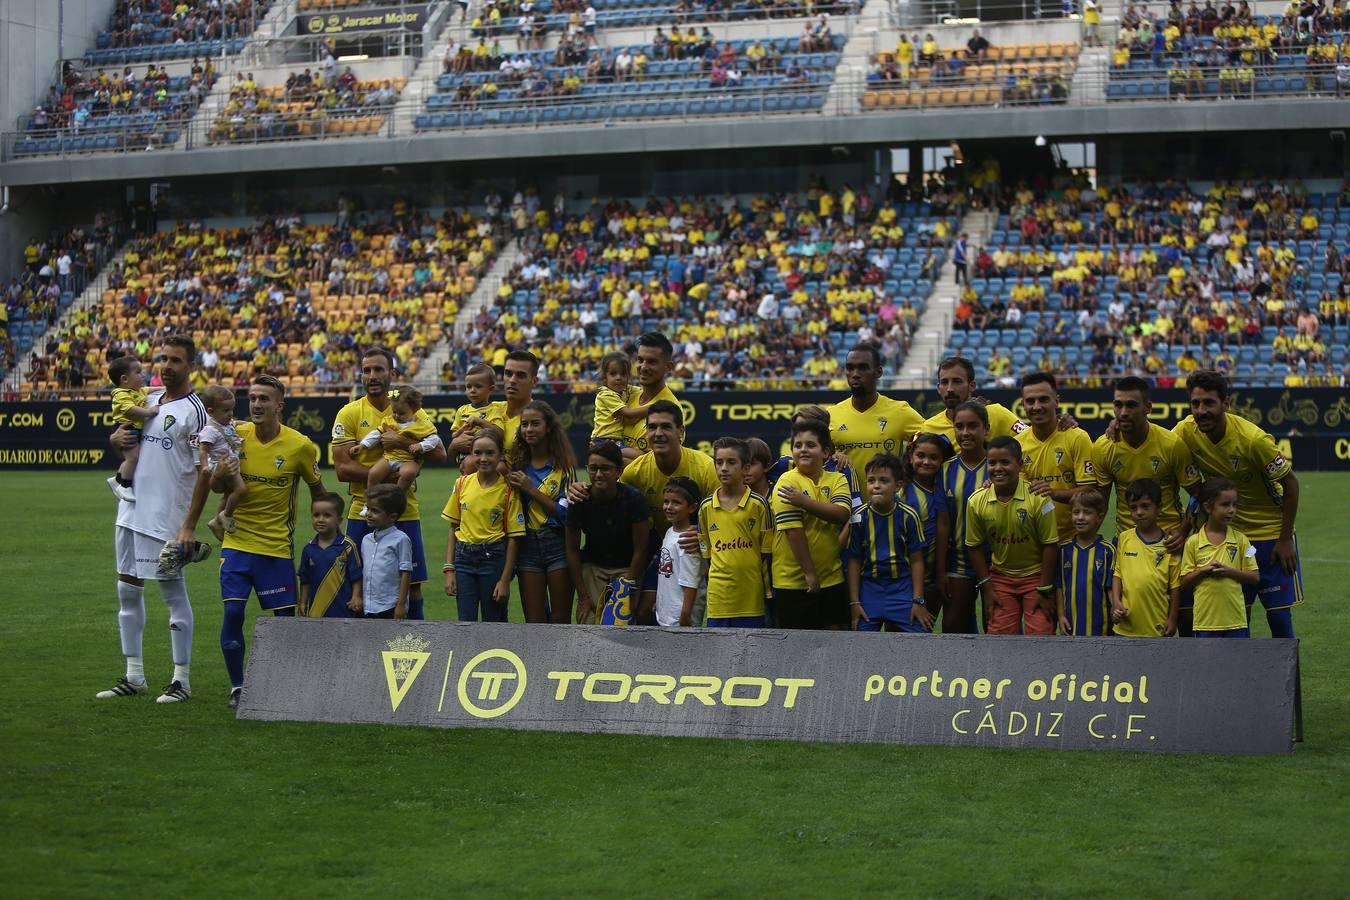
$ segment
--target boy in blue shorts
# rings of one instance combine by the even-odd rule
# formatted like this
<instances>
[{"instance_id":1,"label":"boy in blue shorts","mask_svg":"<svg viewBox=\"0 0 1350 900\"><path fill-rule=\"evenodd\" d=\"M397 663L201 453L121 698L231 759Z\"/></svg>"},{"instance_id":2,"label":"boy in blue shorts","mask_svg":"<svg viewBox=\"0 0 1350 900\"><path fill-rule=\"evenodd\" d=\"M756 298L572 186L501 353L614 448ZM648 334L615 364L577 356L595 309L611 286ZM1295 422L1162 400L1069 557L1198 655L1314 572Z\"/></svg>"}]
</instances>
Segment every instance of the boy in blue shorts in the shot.
<instances>
[{"instance_id":1,"label":"boy in blue shorts","mask_svg":"<svg viewBox=\"0 0 1350 900\"><path fill-rule=\"evenodd\" d=\"M311 501L312 522L316 537L303 548L298 572L299 584L298 614L302 616L336 618L346 618L362 614L362 570L358 544L338 530L345 507L343 498L335 494L326 494Z\"/></svg>"},{"instance_id":2,"label":"boy in blue shorts","mask_svg":"<svg viewBox=\"0 0 1350 900\"><path fill-rule=\"evenodd\" d=\"M859 631L879 631L883 629L911 633L931 632L934 620L922 596L916 596L915 586L924 584L924 556L931 539L925 535L922 521L915 510L897 500L904 469L902 461L892 454L879 454L866 464L865 481L869 502L851 528L847 573L853 628Z\"/></svg>"}]
</instances>

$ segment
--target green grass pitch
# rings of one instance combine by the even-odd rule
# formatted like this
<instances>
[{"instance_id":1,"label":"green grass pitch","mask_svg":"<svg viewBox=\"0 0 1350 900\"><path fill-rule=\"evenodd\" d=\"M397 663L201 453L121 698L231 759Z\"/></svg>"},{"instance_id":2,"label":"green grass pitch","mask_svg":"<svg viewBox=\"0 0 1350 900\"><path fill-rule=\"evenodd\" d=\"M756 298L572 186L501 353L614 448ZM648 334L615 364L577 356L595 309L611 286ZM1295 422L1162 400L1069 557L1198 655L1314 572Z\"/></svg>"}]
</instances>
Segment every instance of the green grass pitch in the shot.
<instances>
[{"instance_id":1,"label":"green grass pitch","mask_svg":"<svg viewBox=\"0 0 1350 900\"><path fill-rule=\"evenodd\" d=\"M197 621L192 702L163 708L148 698L98 702L92 696L121 674L111 542L114 501L97 473L5 473L1 558L6 583L3 676L0 892L13 897L419 896L477 891L498 894L724 896L728 895L1213 896L1344 896L1350 871L1350 698L1348 694L1350 479L1345 474L1304 474L1300 535L1308 600L1294 615L1302 639L1307 743L1290 757L1249 758L862 746L239 722L226 707L227 683L218 648L220 609L212 564L195 565L188 576ZM146 664L152 689L167 683L171 672L164 609L153 585L147 591ZM444 469L424 476L426 545L433 564L442 558L445 526L436 516L452 482ZM451 618L454 608L433 579L429 617ZM309 538L307 517L296 537Z\"/></svg>"}]
</instances>

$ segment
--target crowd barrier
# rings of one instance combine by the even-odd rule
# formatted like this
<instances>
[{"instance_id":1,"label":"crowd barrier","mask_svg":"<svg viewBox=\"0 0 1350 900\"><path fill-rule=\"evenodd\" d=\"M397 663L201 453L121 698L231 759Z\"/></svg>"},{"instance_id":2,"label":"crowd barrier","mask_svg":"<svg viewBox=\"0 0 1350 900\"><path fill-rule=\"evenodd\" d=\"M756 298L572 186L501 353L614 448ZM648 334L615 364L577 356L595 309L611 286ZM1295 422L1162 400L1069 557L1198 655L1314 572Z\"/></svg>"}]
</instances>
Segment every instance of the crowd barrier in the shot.
<instances>
[{"instance_id":1,"label":"crowd barrier","mask_svg":"<svg viewBox=\"0 0 1350 900\"><path fill-rule=\"evenodd\" d=\"M395 622L258 618L238 717L248 719L637 734L641 735L1049 749L1103 749L1151 752L1290 753L1302 738L1297 641L1198 641L878 635L812 631L629 628L438 622Z\"/></svg>"},{"instance_id":2,"label":"crowd barrier","mask_svg":"<svg viewBox=\"0 0 1350 900\"><path fill-rule=\"evenodd\" d=\"M0 403L0 468L112 468L107 437L113 426L109 402L91 400ZM1273 388L1242 390L1234 395L1232 409L1274 434L1283 453L1301 470L1350 470L1350 401L1343 390L1332 388L1289 390ZM772 444L786 441L788 418L796 408L808 404L833 404L845 396L839 392L804 391L738 392L680 392L686 420L686 445L709 451L717 436L764 437ZM327 460L329 433L337 412L346 401L335 397L288 398L283 421L313 439ZM1060 410L1073 415L1091 436L1101 435L1112 415L1110 389L1067 389L1061 392ZM588 394L539 393L557 410L579 452L586 446L592 428L593 396ZM1153 391L1153 420L1169 428L1189 414L1185 390L1173 389ZM432 394L424 398L424 407L448 439L454 411L466 400L458 394ZM926 417L942 407L937 392L900 391L889 395L909 402ZM982 395L1022 412L1016 391L988 389ZM237 416L247 418L247 404L241 399Z\"/></svg>"}]
</instances>

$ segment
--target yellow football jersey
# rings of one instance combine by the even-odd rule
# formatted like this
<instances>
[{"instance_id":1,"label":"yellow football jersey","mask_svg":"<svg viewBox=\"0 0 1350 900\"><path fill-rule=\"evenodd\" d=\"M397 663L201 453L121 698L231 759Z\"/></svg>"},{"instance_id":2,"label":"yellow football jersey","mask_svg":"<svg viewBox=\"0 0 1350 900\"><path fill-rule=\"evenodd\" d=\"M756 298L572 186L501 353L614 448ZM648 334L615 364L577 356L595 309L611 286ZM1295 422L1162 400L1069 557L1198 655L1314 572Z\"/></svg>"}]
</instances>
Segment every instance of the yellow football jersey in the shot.
<instances>
[{"instance_id":1,"label":"yellow football jersey","mask_svg":"<svg viewBox=\"0 0 1350 900\"><path fill-rule=\"evenodd\" d=\"M513 537L523 537L525 533L525 521L523 509L515 492L500 475L492 485L483 487L476 473L459 476L440 515L455 529L456 540L473 544L491 544Z\"/></svg>"},{"instance_id":2,"label":"yellow football jersey","mask_svg":"<svg viewBox=\"0 0 1350 900\"><path fill-rule=\"evenodd\" d=\"M1278 481L1293 471L1289 461L1276 446L1273 437L1245 418L1229 413L1223 439L1215 443L1197 428L1193 417L1188 417L1172 429L1191 452L1197 468L1207 477L1230 477L1237 485L1238 507L1232 526L1253 542L1279 539L1282 521L1283 486Z\"/></svg>"},{"instance_id":3,"label":"yellow football jersey","mask_svg":"<svg viewBox=\"0 0 1350 900\"><path fill-rule=\"evenodd\" d=\"M1216 578L1206 577L1194 585L1194 629L1201 631L1235 630L1248 627L1245 598L1242 584L1230 578ZM1217 559L1221 564L1244 571L1258 571L1256 552L1242 532L1230 526L1222 542L1217 545L1213 544L1204 528L1189 536L1183 551L1179 575L1183 576L1208 565Z\"/></svg>"},{"instance_id":4,"label":"yellow football jersey","mask_svg":"<svg viewBox=\"0 0 1350 900\"><path fill-rule=\"evenodd\" d=\"M804 590L807 586L802 570L787 540L787 532L796 529L804 529L811 557L820 586L827 587L843 582L839 538L841 526L806 513L782 500L775 491L771 503L774 519L772 582L775 588ZM812 500L841 506L851 514L852 504L851 492L847 479L839 472L822 472L815 482L794 468L779 477L776 488L791 485L805 492Z\"/></svg>"},{"instance_id":5,"label":"yellow football jersey","mask_svg":"<svg viewBox=\"0 0 1350 900\"><path fill-rule=\"evenodd\" d=\"M681 459L675 470L668 474L662 471L657 464L655 455L650 452L645 453L629 463L624 469L620 477L621 482L631 485L642 493L652 514L653 534L663 536L669 527L669 523L662 509L664 490L671 478L678 476L690 477L699 487L701 494L700 500L712 494L719 486L715 466L711 458L705 454L687 447L682 447Z\"/></svg>"},{"instance_id":6,"label":"yellow football jersey","mask_svg":"<svg viewBox=\"0 0 1350 900\"><path fill-rule=\"evenodd\" d=\"M990 420L990 438L1003 435L1014 436L1026 427L1011 410L997 403L988 403L985 408ZM914 430L911 436L920 433L933 433L945 436L955 450L956 442L954 423L947 415L945 408L934 415L922 421Z\"/></svg>"},{"instance_id":7,"label":"yellow football jersey","mask_svg":"<svg viewBox=\"0 0 1350 900\"><path fill-rule=\"evenodd\" d=\"M1122 581L1122 603L1128 611L1127 617L1114 625L1114 632L1117 636L1136 637L1158 637L1162 635L1170 607L1172 589L1180 587L1180 559L1167 552L1161 538L1151 542L1142 540L1134 528L1130 528L1119 535L1113 575Z\"/></svg>"},{"instance_id":8,"label":"yellow football jersey","mask_svg":"<svg viewBox=\"0 0 1350 900\"><path fill-rule=\"evenodd\" d=\"M1092 485L1096 483L1092 460L1092 443L1086 432L1078 428L1063 431L1056 429L1044 442L1037 438L1032 429L1027 428L1015 436L1022 446L1023 458L1021 474L1024 480L1047 479L1054 490L1065 490L1080 485ZM1071 504L1055 502L1055 510L1059 542L1066 543L1074 539L1074 531L1071 519Z\"/></svg>"},{"instance_id":9,"label":"yellow football jersey","mask_svg":"<svg viewBox=\"0 0 1350 900\"><path fill-rule=\"evenodd\" d=\"M297 494L301 480L311 485L320 482L317 447L307 436L287 426L280 426L279 434L266 444L258 440L254 423L246 422L237 424L236 429L242 441L239 457L240 474L249 490L234 511L236 530L226 534L221 547L272 557L292 558L292 542L296 518Z\"/></svg>"},{"instance_id":10,"label":"yellow football jersey","mask_svg":"<svg viewBox=\"0 0 1350 900\"><path fill-rule=\"evenodd\" d=\"M345 405L338 413L331 432L331 447L350 446L353 459L365 466L370 467L384 455L381 446L369 448L359 446L359 442L373 429L379 426L387 412L388 406L382 409L371 403L368 397L364 396ZM348 488L352 501L348 511L348 519L361 519L360 511L365 505L365 477L348 483ZM415 482L412 489L407 492L407 508L399 521L416 521L420 519L420 508L417 495L417 487Z\"/></svg>"},{"instance_id":11,"label":"yellow football jersey","mask_svg":"<svg viewBox=\"0 0 1350 900\"><path fill-rule=\"evenodd\" d=\"M1140 447L1132 447L1123 438L1112 442L1104 435L1096 440L1092 448L1091 460L1097 484L1104 487L1115 484L1116 502L1116 532L1121 534L1134 527L1134 521L1125 497L1128 485L1136 479L1148 478L1158 482L1162 491L1162 503L1157 522L1165 531L1173 531L1181 526L1184 508L1180 498L1180 488L1189 489L1201 480L1189 449L1174 433L1150 422L1148 435Z\"/></svg>"},{"instance_id":12,"label":"yellow football jersey","mask_svg":"<svg viewBox=\"0 0 1350 900\"><path fill-rule=\"evenodd\" d=\"M1013 495L1006 501L999 500L992 484L976 490L970 497L966 514L966 547L979 547L987 542L991 548L991 568L1004 575L1020 578L1041 572L1042 552L1046 545L1058 545L1053 503L1049 499L1032 494L1025 481L1019 481Z\"/></svg>"},{"instance_id":13,"label":"yellow football jersey","mask_svg":"<svg viewBox=\"0 0 1350 900\"><path fill-rule=\"evenodd\" d=\"M867 410L860 411L855 408L850 397L829 407L831 437L836 450L843 450L848 456L853 470L861 481L867 463L878 453L901 453L907 440L923 422L923 417L906 402L879 395Z\"/></svg>"},{"instance_id":14,"label":"yellow football jersey","mask_svg":"<svg viewBox=\"0 0 1350 900\"><path fill-rule=\"evenodd\" d=\"M708 618L728 618L764 615L767 590L764 556L773 550L773 516L767 501L747 488L736 506L729 510L723 508L715 492L701 503L697 517L701 554L709 563L707 587Z\"/></svg>"},{"instance_id":15,"label":"yellow football jersey","mask_svg":"<svg viewBox=\"0 0 1350 900\"><path fill-rule=\"evenodd\" d=\"M623 436L628 440L628 446L633 447L645 453L650 447L646 438L646 421L640 419L623 426ZM668 386L663 386L662 390L649 399L643 398L641 388L631 388L628 403L633 406L647 406L661 400L666 400L678 404L678 399Z\"/></svg>"},{"instance_id":16,"label":"yellow football jersey","mask_svg":"<svg viewBox=\"0 0 1350 900\"><path fill-rule=\"evenodd\" d=\"M631 385L623 395L602 386L598 391L594 399L592 441L625 439L625 423L614 415L617 411L625 407L637 405L635 401L641 389Z\"/></svg>"}]
</instances>

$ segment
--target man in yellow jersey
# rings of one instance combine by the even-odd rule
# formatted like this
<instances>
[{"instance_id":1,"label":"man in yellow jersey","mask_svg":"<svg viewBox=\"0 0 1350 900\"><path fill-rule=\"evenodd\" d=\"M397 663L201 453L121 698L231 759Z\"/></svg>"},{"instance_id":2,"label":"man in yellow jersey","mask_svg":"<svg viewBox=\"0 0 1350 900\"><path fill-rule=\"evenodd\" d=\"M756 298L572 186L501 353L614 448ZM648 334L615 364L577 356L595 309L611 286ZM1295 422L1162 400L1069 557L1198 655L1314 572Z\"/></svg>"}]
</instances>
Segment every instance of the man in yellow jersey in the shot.
<instances>
[{"instance_id":1,"label":"man in yellow jersey","mask_svg":"<svg viewBox=\"0 0 1350 900\"><path fill-rule=\"evenodd\" d=\"M845 362L845 372L851 393L850 397L830 407L830 435L835 449L847 455L855 477L859 477L872 457L879 453L902 454L905 443L923 421L922 416L905 401L891 399L878 394L877 384L882 372L881 354L873 344L860 344L848 352Z\"/></svg>"},{"instance_id":2,"label":"man in yellow jersey","mask_svg":"<svg viewBox=\"0 0 1350 900\"><path fill-rule=\"evenodd\" d=\"M1057 381L1053 373L1033 372L1023 376L1021 383L1022 402L1031 426L1015 436L1022 448L1022 478L1027 481L1031 494L1049 498L1054 502L1059 544L1064 544L1073 540L1075 532L1071 512L1072 497L1082 489L1096 484L1092 461L1092 443L1085 431L1076 427L1065 430L1059 428Z\"/></svg>"},{"instance_id":3,"label":"man in yellow jersey","mask_svg":"<svg viewBox=\"0 0 1350 900\"><path fill-rule=\"evenodd\" d=\"M237 707L244 676L245 640L243 630L247 600L255 592L261 607L275 615L294 616L297 598L293 545L298 486L302 479L309 487L311 501L327 495L319 472L317 447L305 435L280 423L285 387L271 375L257 376L248 392L250 421L236 426L242 444L239 453L239 471L248 491L233 513L237 529L224 535L219 579L224 609L220 643L231 682L230 707Z\"/></svg>"},{"instance_id":4,"label":"man in yellow jersey","mask_svg":"<svg viewBox=\"0 0 1350 900\"><path fill-rule=\"evenodd\" d=\"M1148 421L1151 406L1148 383L1140 377L1129 376L1119 380L1115 387L1113 402L1117 436L1113 441L1109 433L1097 439L1092 448L1092 464L1097 484L1103 487L1115 485L1117 506L1116 531L1118 535L1135 526L1124 494L1131 481L1146 478L1157 482L1163 492L1157 522L1165 533L1164 544L1170 554L1180 554L1188 534L1180 498L1180 490L1193 488L1200 480L1191 452L1175 434Z\"/></svg>"},{"instance_id":5,"label":"man in yellow jersey","mask_svg":"<svg viewBox=\"0 0 1350 900\"><path fill-rule=\"evenodd\" d=\"M953 419L955 407L971 399L976 390L975 371L972 361L963 357L955 356L944 360L940 365L938 376L938 391L942 399L944 408L918 425L912 433L931 433L943 435L955 450L956 445ZM990 422L990 439L1002 435L1015 435L1027 428L1010 409L996 403L989 403L985 406Z\"/></svg>"},{"instance_id":6,"label":"man in yellow jersey","mask_svg":"<svg viewBox=\"0 0 1350 900\"><path fill-rule=\"evenodd\" d=\"M990 484L974 492L968 502L966 545L981 589L989 634L1054 635L1056 623L1055 591L1059 553L1053 503L1032 493L1020 475L1022 447L1014 437L1003 435L991 441L988 457ZM984 543L991 545L990 556L986 558Z\"/></svg>"},{"instance_id":7,"label":"man in yellow jersey","mask_svg":"<svg viewBox=\"0 0 1350 900\"><path fill-rule=\"evenodd\" d=\"M522 409L532 400L532 392L538 382L539 359L531 352L524 350L514 350L507 354L503 367L503 392L505 399L492 405L504 423L505 439L505 450L508 458L517 438ZM472 448L472 434L469 434L469 446L465 451Z\"/></svg>"},{"instance_id":8,"label":"man in yellow jersey","mask_svg":"<svg viewBox=\"0 0 1350 900\"><path fill-rule=\"evenodd\" d=\"M643 333L638 339L635 366L641 391L633 405L644 413L642 417L625 423L624 436L629 446L645 453L649 448L646 432L646 413L655 402L664 400L679 404L676 397L665 382L673 368L673 346L666 336L658 332Z\"/></svg>"},{"instance_id":9,"label":"man in yellow jersey","mask_svg":"<svg viewBox=\"0 0 1350 900\"><path fill-rule=\"evenodd\" d=\"M361 378L366 391L364 396L345 405L338 413L331 431L331 453L338 481L348 482L351 499L345 532L359 545L369 529L361 515L370 466L383 457L385 447L403 449L419 457L423 463L444 463L447 459L445 447L435 435L419 443L390 431L382 432L380 446L364 448L358 442L382 421L390 405L389 391L396 367L394 354L385 348L374 347L367 350L361 358ZM415 483L407 496L407 509L395 525L411 538L414 567L408 609L408 619L424 619L421 585L427 578L425 555L421 532L420 509Z\"/></svg>"},{"instance_id":10,"label":"man in yellow jersey","mask_svg":"<svg viewBox=\"0 0 1350 900\"><path fill-rule=\"evenodd\" d=\"M1228 382L1223 374L1211 371L1199 371L1188 379L1192 415L1172 429L1192 453L1196 466L1205 477L1230 477L1238 487L1238 509L1232 526L1248 538L1256 552L1260 581L1255 591L1247 591L1248 607L1258 596L1264 606L1273 637L1294 638L1291 609L1302 601L1301 571L1295 534L1295 523L1299 499L1299 483L1287 458L1277 449L1273 437L1246 419L1229 412Z\"/></svg>"}]
</instances>

